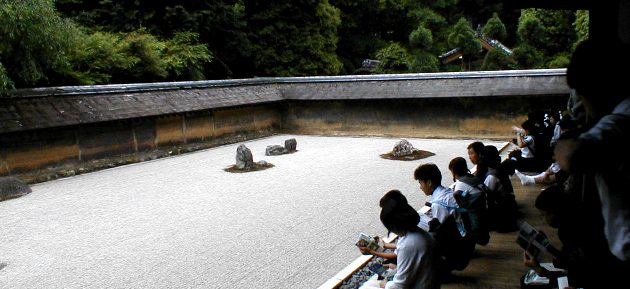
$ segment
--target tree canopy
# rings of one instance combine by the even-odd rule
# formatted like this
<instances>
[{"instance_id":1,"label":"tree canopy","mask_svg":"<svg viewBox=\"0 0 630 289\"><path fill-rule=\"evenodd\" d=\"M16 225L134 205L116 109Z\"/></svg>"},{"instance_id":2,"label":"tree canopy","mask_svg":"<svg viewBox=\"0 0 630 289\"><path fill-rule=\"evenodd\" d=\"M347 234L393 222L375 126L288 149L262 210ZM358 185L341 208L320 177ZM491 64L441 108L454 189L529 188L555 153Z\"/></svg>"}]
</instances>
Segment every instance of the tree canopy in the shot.
<instances>
[{"instance_id":1,"label":"tree canopy","mask_svg":"<svg viewBox=\"0 0 630 289\"><path fill-rule=\"evenodd\" d=\"M304 0L274 1L248 0L179 1L173 0L0 0L0 90L37 86L241 78L260 76L302 76L351 74L359 70L364 59L380 59L382 64L373 72L380 73L434 72L460 70L460 64L440 62L437 56L457 48L466 56L465 70L564 67L575 44L588 38L589 12L535 9L507 10L494 1L422 0ZM482 51L479 38L480 32L512 49L514 53L508 62L495 51Z\"/></svg>"}]
</instances>

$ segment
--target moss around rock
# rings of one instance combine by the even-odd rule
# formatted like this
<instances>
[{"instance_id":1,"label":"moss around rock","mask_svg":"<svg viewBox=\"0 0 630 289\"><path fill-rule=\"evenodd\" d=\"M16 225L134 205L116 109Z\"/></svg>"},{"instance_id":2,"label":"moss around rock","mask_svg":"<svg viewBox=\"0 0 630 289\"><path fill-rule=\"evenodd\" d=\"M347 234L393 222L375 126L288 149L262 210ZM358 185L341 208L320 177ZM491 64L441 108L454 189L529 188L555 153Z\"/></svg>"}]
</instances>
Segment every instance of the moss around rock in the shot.
<instances>
[{"instance_id":1,"label":"moss around rock","mask_svg":"<svg viewBox=\"0 0 630 289\"><path fill-rule=\"evenodd\" d=\"M420 150L414 150L410 155L398 156L397 156L393 154L395 153L391 152L384 154L380 154L381 158L393 160L411 161L426 158L435 155L434 153L428 151Z\"/></svg>"},{"instance_id":2,"label":"moss around rock","mask_svg":"<svg viewBox=\"0 0 630 289\"><path fill-rule=\"evenodd\" d=\"M259 162L255 162L252 166L247 168L241 169L238 168L237 165L232 165L224 169L226 172L235 173L243 173L255 171L259 171L274 167L274 165L263 161Z\"/></svg>"}]
</instances>

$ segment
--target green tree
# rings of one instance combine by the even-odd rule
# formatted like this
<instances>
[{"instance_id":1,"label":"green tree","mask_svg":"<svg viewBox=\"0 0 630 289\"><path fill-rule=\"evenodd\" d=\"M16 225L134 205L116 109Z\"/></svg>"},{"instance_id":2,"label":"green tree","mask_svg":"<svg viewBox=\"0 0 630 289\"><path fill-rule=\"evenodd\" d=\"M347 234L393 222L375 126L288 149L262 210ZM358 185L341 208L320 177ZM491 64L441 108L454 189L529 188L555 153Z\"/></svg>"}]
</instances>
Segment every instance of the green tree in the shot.
<instances>
[{"instance_id":1,"label":"green tree","mask_svg":"<svg viewBox=\"0 0 630 289\"><path fill-rule=\"evenodd\" d=\"M485 56L482 64L480 68L482 70L503 70L509 68L509 61L506 55L500 50L496 48L492 48L487 52Z\"/></svg>"},{"instance_id":2,"label":"green tree","mask_svg":"<svg viewBox=\"0 0 630 289\"><path fill-rule=\"evenodd\" d=\"M95 32L90 34L86 33L82 41L78 41L76 48L71 51L70 56L73 68L68 72L76 81L77 84L85 85L104 84L112 83L112 75L122 71L127 71L135 65L136 60L123 52L121 45L123 34L119 33Z\"/></svg>"},{"instance_id":3,"label":"green tree","mask_svg":"<svg viewBox=\"0 0 630 289\"><path fill-rule=\"evenodd\" d=\"M530 11L525 9L521 13L517 32L519 40L518 45L513 50L513 57L517 63L518 67L527 69L534 68L538 68L544 63L544 55L536 46L541 44L540 40L542 37L543 29L542 22Z\"/></svg>"},{"instance_id":4,"label":"green tree","mask_svg":"<svg viewBox=\"0 0 630 289\"><path fill-rule=\"evenodd\" d=\"M524 43L518 46L513 49L513 57L517 64L519 68L527 69L540 68L544 62L543 56L541 52L536 48L534 46L530 45Z\"/></svg>"},{"instance_id":5,"label":"green tree","mask_svg":"<svg viewBox=\"0 0 630 289\"><path fill-rule=\"evenodd\" d=\"M531 9L524 9L519 20L519 25L518 32L520 40L519 46L523 47L523 51L530 51L534 49L538 50L538 54L542 57L542 61L537 64L536 68L545 68L552 64L555 67L562 63L563 55L569 54L576 39L576 32L573 26L575 19L575 13L571 11L561 10ZM531 65L535 60L527 60ZM532 46L528 48L523 46Z\"/></svg>"},{"instance_id":6,"label":"green tree","mask_svg":"<svg viewBox=\"0 0 630 289\"><path fill-rule=\"evenodd\" d=\"M391 44L377 52L376 57L380 62L376 70L377 73L403 73L408 72L410 65L410 58L408 53L404 47L398 43L391 43Z\"/></svg>"},{"instance_id":7,"label":"green tree","mask_svg":"<svg viewBox=\"0 0 630 289\"><path fill-rule=\"evenodd\" d=\"M546 67L549 68L567 68L570 62L570 56L567 54L557 54L547 63Z\"/></svg>"},{"instance_id":8,"label":"green tree","mask_svg":"<svg viewBox=\"0 0 630 289\"><path fill-rule=\"evenodd\" d=\"M430 29L420 26L409 35L409 43L412 50L412 60L410 64L410 72L438 72L438 60L436 56L430 52L433 44L433 36Z\"/></svg>"},{"instance_id":9,"label":"green tree","mask_svg":"<svg viewBox=\"0 0 630 289\"><path fill-rule=\"evenodd\" d=\"M589 14L588 10L578 10L575 14L575 21L573 24L576 34L576 39L573 50L577 44L589 38Z\"/></svg>"},{"instance_id":10,"label":"green tree","mask_svg":"<svg viewBox=\"0 0 630 289\"><path fill-rule=\"evenodd\" d=\"M73 78L77 84L96 84L142 82L174 80L203 80L203 65L213 59L206 46L197 43L197 34L186 32L176 33L172 39L161 40L149 34L144 29L130 33L95 32L84 36L70 55L72 67L65 73Z\"/></svg>"},{"instance_id":11,"label":"green tree","mask_svg":"<svg viewBox=\"0 0 630 289\"><path fill-rule=\"evenodd\" d=\"M211 53L206 46L198 43L198 34L189 32L178 32L170 39L166 41L166 47L164 51L164 60L166 64L166 69L169 75L168 79L175 80L200 80L204 79L204 64L211 62L213 57Z\"/></svg>"},{"instance_id":12,"label":"green tree","mask_svg":"<svg viewBox=\"0 0 630 289\"><path fill-rule=\"evenodd\" d=\"M408 15L409 7L407 1L377 0L331 0L330 3L341 10L341 24L338 30L339 41L337 53L344 64L343 73L347 74L355 72L365 58L374 58L378 50L385 47L391 42L406 43L409 35L414 26Z\"/></svg>"},{"instance_id":13,"label":"green tree","mask_svg":"<svg viewBox=\"0 0 630 289\"><path fill-rule=\"evenodd\" d=\"M60 17L54 8L51 0L0 0L0 52L0 62L4 68L4 75L0 89L5 89L15 86L20 87L51 84L48 77L51 71L62 71L69 66L68 52L77 40L76 36L81 34L78 28L71 22Z\"/></svg>"},{"instance_id":14,"label":"green tree","mask_svg":"<svg viewBox=\"0 0 630 289\"><path fill-rule=\"evenodd\" d=\"M218 0L213 1L202 1L203 5L194 13L200 37L200 42L206 44L212 53L214 58L211 64L205 68L205 72L206 76L213 79L236 78L245 78L260 74L255 70L252 53L253 49L248 34L247 15L245 9L245 4L240 0Z\"/></svg>"},{"instance_id":15,"label":"green tree","mask_svg":"<svg viewBox=\"0 0 630 289\"><path fill-rule=\"evenodd\" d=\"M555 57L556 54L569 52L570 49L576 38L576 32L573 26L575 19L575 11L567 10L531 9L532 11L541 22L543 29L542 39L543 41L539 47L541 49L550 57Z\"/></svg>"},{"instance_id":16,"label":"green tree","mask_svg":"<svg viewBox=\"0 0 630 289\"><path fill-rule=\"evenodd\" d=\"M429 72L439 72L439 63L438 58L434 55L428 52L424 51L416 51L412 57L411 63L409 65L409 72L420 72L424 73Z\"/></svg>"},{"instance_id":17,"label":"green tree","mask_svg":"<svg viewBox=\"0 0 630 289\"><path fill-rule=\"evenodd\" d=\"M473 55L478 54L481 49L481 45L475 36L475 32L472 28L470 23L464 18L460 18L458 22L456 23L448 37L448 43L453 47L457 47L465 54L469 55Z\"/></svg>"},{"instance_id":18,"label":"green tree","mask_svg":"<svg viewBox=\"0 0 630 289\"><path fill-rule=\"evenodd\" d=\"M340 11L329 4L327 0L312 1L272 2L252 0L244 2L247 16L253 62L256 70L262 76L298 76L321 75L335 75L341 71L341 63L336 54L337 36L336 31L340 24Z\"/></svg>"},{"instance_id":19,"label":"green tree","mask_svg":"<svg viewBox=\"0 0 630 289\"><path fill-rule=\"evenodd\" d=\"M430 49L433 44L433 36L431 30L421 26L420 26L410 34L409 38L409 42L412 47L423 49Z\"/></svg>"},{"instance_id":20,"label":"green tree","mask_svg":"<svg viewBox=\"0 0 630 289\"><path fill-rule=\"evenodd\" d=\"M115 52L122 54L124 65L113 66L112 82L117 83L142 82L150 82L172 80L198 80L203 79L202 66L213 58L205 45L196 44L196 34L185 32L175 34L173 38L165 41L159 39L143 30L127 33L122 33L115 47Z\"/></svg>"},{"instance_id":21,"label":"green tree","mask_svg":"<svg viewBox=\"0 0 630 289\"><path fill-rule=\"evenodd\" d=\"M445 16L449 6L454 5L451 0L441 1L417 0L410 0L409 4L410 8L409 14L411 19L414 23L416 28L409 36L410 53L413 57L411 64L411 71L416 72L434 72L439 71L440 67L437 55L451 49L447 43L447 32L450 28Z\"/></svg>"},{"instance_id":22,"label":"green tree","mask_svg":"<svg viewBox=\"0 0 630 289\"><path fill-rule=\"evenodd\" d=\"M490 38L496 39L501 41L507 38L507 32L505 26L499 17L497 13L493 13L492 18L488 19L482 30L483 35Z\"/></svg>"},{"instance_id":23,"label":"green tree","mask_svg":"<svg viewBox=\"0 0 630 289\"><path fill-rule=\"evenodd\" d=\"M542 45L540 40L544 38L543 34L544 30L543 23L537 16L526 9L522 11L521 18L520 16L517 32L519 38L519 42L526 43L530 45Z\"/></svg>"},{"instance_id":24,"label":"green tree","mask_svg":"<svg viewBox=\"0 0 630 289\"><path fill-rule=\"evenodd\" d=\"M2 92L14 88L14 84L13 82L9 77L6 70L2 64L1 62L0 65L0 97L2 94Z\"/></svg>"},{"instance_id":25,"label":"green tree","mask_svg":"<svg viewBox=\"0 0 630 289\"><path fill-rule=\"evenodd\" d=\"M250 77L254 75L250 55L250 47L247 36L247 23L245 18L243 1L239 0L189 1L165 0L106 0L94 1L72 0L57 0L57 6L60 11L84 25L91 28L111 32L132 32L141 29L162 39L172 38L178 32L189 32L198 34L200 42L206 45L213 55L213 61L204 65L204 74L210 78Z\"/></svg>"}]
</instances>

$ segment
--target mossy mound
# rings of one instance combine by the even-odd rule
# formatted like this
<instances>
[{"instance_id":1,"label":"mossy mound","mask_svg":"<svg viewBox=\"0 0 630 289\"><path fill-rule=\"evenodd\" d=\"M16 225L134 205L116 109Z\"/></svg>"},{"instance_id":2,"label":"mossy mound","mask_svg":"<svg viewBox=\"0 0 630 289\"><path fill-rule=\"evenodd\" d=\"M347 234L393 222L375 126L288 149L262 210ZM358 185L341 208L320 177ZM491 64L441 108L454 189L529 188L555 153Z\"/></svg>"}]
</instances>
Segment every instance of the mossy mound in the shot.
<instances>
[{"instance_id":1,"label":"mossy mound","mask_svg":"<svg viewBox=\"0 0 630 289\"><path fill-rule=\"evenodd\" d=\"M244 173L256 171L259 171L274 167L274 165L269 163L263 164L254 163L250 168L240 169L235 165L232 165L224 169L224 171L232 173Z\"/></svg>"},{"instance_id":2,"label":"mossy mound","mask_svg":"<svg viewBox=\"0 0 630 289\"><path fill-rule=\"evenodd\" d=\"M408 161L417 160L429 157L435 155L434 153L428 151L420 150L414 150L411 155L400 156L396 156L391 152L384 154L380 154L381 158L393 160L397 160Z\"/></svg>"}]
</instances>

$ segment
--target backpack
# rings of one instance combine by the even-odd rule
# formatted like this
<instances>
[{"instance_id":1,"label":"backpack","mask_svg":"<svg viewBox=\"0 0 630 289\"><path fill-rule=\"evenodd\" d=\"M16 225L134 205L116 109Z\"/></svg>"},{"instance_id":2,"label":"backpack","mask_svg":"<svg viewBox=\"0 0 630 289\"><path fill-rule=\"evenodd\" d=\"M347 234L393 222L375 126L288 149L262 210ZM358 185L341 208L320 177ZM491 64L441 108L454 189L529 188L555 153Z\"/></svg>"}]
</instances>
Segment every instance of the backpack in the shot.
<instances>
[{"instance_id":1,"label":"backpack","mask_svg":"<svg viewBox=\"0 0 630 289\"><path fill-rule=\"evenodd\" d=\"M475 240L478 245L487 245L489 241L489 233L487 215L487 205L486 201L489 190L485 184L477 178L471 175L472 176L463 176L458 179L461 182L465 183L474 188L478 189L481 193L474 193L466 191L455 191L454 196L458 204L458 208L455 209L455 216L460 230L463 230Z\"/></svg>"}]
</instances>

